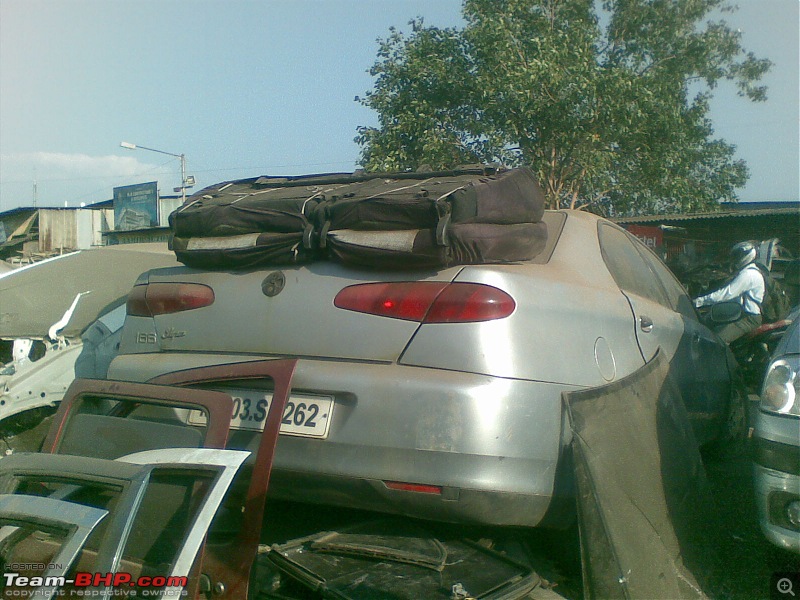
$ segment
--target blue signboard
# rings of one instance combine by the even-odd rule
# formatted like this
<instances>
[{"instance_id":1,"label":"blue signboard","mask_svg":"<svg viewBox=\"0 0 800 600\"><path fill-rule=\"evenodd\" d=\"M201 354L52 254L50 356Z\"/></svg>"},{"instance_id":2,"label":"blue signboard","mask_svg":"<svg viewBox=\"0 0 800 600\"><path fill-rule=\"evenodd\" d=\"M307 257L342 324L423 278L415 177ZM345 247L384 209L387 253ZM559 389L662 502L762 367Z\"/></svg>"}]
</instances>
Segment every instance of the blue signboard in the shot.
<instances>
[{"instance_id":1,"label":"blue signboard","mask_svg":"<svg viewBox=\"0 0 800 600\"><path fill-rule=\"evenodd\" d=\"M115 230L132 230L158 226L158 198L157 181L113 188L113 197Z\"/></svg>"}]
</instances>

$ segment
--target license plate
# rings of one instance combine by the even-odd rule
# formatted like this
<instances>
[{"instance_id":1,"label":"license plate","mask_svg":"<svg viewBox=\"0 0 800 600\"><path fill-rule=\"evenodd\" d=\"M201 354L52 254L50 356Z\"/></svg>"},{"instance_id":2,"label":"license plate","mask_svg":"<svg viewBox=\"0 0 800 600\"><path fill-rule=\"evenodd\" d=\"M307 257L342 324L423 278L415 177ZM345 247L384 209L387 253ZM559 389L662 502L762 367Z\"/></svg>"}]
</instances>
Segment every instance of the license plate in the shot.
<instances>
[{"instance_id":1,"label":"license plate","mask_svg":"<svg viewBox=\"0 0 800 600\"><path fill-rule=\"evenodd\" d=\"M332 397L292 393L286 404L282 418L280 432L289 435L322 438L327 437L334 402ZM273 393L266 391L225 388L216 390L229 394L233 400L233 411L230 428L240 430L263 431ZM190 424L205 425L206 416L199 411L191 411L189 418Z\"/></svg>"}]
</instances>

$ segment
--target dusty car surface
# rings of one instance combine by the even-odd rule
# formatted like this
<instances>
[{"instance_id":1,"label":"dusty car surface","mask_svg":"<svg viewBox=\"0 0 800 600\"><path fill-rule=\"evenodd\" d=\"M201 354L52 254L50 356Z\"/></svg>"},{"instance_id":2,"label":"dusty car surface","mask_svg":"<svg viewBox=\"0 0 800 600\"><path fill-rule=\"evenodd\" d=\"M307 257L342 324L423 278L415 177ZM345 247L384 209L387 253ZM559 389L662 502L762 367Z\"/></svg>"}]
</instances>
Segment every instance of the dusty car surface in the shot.
<instances>
[{"instance_id":1,"label":"dusty car surface","mask_svg":"<svg viewBox=\"0 0 800 600\"><path fill-rule=\"evenodd\" d=\"M792 315L793 322L776 348L766 374L754 426L755 457L754 462L754 478L760 526L767 538L777 546L800 553L800 318L800 311L796 309Z\"/></svg>"},{"instance_id":2,"label":"dusty car surface","mask_svg":"<svg viewBox=\"0 0 800 600\"><path fill-rule=\"evenodd\" d=\"M428 271L377 271L324 262L235 272L174 268L154 270L142 276L130 295L120 351L109 369L109 379L199 386L229 392L235 399L230 448L248 448L260 426L271 391L255 372L240 376L248 361L298 357L292 392L283 417L270 491L275 497L311 503L343 505L446 521L527 526L562 522L561 510L571 500L570 431L561 401L561 392L604 385L633 373L662 349L674 370L699 440L705 442L722 435L732 400L731 361L727 347L699 321L688 295L666 267L634 237L606 220L578 211L547 211L547 247L531 261L508 264L460 266Z\"/></svg>"}]
</instances>

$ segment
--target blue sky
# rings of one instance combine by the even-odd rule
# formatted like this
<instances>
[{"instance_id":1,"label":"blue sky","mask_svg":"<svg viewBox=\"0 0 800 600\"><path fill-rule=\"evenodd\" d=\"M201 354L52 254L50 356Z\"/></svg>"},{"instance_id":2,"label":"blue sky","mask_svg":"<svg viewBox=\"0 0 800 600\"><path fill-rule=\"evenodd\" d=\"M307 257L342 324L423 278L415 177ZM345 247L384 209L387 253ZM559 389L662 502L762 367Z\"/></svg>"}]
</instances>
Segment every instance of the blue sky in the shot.
<instances>
[{"instance_id":1,"label":"blue sky","mask_svg":"<svg viewBox=\"0 0 800 600\"><path fill-rule=\"evenodd\" d=\"M296 174L354 170L360 150L353 140L358 125L375 125L377 116L353 100L373 87L367 71L376 58L377 38L386 37L392 24L407 32L409 19L422 15L428 25L461 26L460 0L0 0L0 211L33 203L35 181L39 206L76 206L111 198L113 187L157 180L163 195L181 182L179 160L143 150L125 150L118 145L125 141L187 156L187 173L195 176L198 188L224 180L268 174ZM755 104L737 97L732 86L720 85L712 106L716 135L734 143L751 168L751 181L740 193L741 200L800 200L798 173L799 122L798 0L738 0L739 11L724 18L742 31L745 48L776 63L765 82L770 88L768 103Z\"/></svg>"}]
</instances>

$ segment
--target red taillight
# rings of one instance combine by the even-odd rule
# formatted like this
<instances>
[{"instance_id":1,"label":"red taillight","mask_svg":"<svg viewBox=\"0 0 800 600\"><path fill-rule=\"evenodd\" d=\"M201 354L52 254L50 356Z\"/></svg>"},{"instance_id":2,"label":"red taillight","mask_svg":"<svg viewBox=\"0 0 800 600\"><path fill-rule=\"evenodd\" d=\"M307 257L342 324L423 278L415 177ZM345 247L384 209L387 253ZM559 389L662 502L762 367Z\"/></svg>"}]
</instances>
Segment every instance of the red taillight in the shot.
<instances>
[{"instance_id":1,"label":"red taillight","mask_svg":"<svg viewBox=\"0 0 800 600\"><path fill-rule=\"evenodd\" d=\"M353 285L343 289L339 292L334 300L334 305L338 308L393 318L415 321L422 321L436 298L446 286L446 283L424 282L408 282L406 283L377 283Z\"/></svg>"},{"instance_id":2,"label":"red taillight","mask_svg":"<svg viewBox=\"0 0 800 600\"><path fill-rule=\"evenodd\" d=\"M153 283L151 284L135 286L129 294L127 304L127 314L134 316L153 316L173 313L200 308L213 304L215 298L213 290L208 286L200 284L174 283Z\"/></svg>"},{"instance_id":3,"label":"red taillight","mask_svg":"<svg viewBox=\"0 0 800 600\"><path fill-rule=\"evenodd\" d=\"M391 481L384 481L384 484L387 488L395 490L440 495L442 494L442 487L433 485L419 484Z\"/></svg>"},{"instance_id":4,"label":"red taillight","mask_svg":"<svg viewBox=\"0 0 800 600\"><path fill-rule=\"evenodd\" d=\"M487 321L504 318L512 314L515 308L515 302L507 293L497 288L486 285L459 283L449 285L436 299L424 321L428 323L455 323Z\"/></svg>"},{"instance_id":5,"label":"red taillight","mask_svg":"<svg viewBox=\"0 0 800 600\"><path fill-rule=\"evenodd\" d=\"M505 292L489 285L467 283L415 282L381 283L359 284L345 288L338 293L334 301L336 307L349 310L381 316L427 323L461 323L486 321L508 317L515 310L515 301Z\"/></svg>"}]
</instances>

